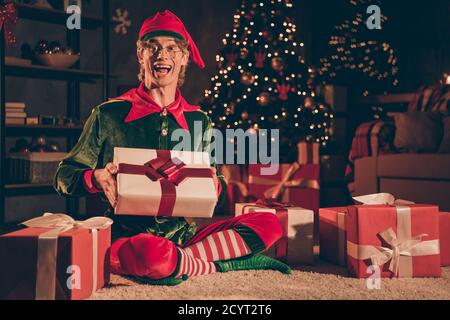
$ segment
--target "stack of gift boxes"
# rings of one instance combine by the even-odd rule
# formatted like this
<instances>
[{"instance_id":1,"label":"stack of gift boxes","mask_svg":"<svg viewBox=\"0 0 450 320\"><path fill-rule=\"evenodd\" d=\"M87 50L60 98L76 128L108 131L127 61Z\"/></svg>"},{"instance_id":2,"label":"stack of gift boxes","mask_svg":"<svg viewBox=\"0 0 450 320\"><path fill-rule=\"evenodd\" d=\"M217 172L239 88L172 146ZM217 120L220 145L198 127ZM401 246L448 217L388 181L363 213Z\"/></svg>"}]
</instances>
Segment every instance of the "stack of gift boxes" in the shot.
<instances>
[{"instance_id":1,"label":"stack of gift boxes","mask_svg":"<svg viewBox=\"0 0 450 320\"><path fill-rule=\"evenodd\" d=\"M197 224L202 227L216 221L254 212L270 212L277 215L283 229L283 236L276 244L264 253L292 265L307 264L313 264L313 253L314 239L318 232L318 225L313 222L318 220L318 216L320 196L320 186L319 143L302 142L297 145L298 151L298 160L291 164L276 164L222 165L221 170L227 182L227 203L224 216L220 216L213 219L196 219Z\"/></svg>"},{"instance_id":2,"label":"stack of gift boxes","mask_svg":"<svg viewBox=\"0 0 450 320\"><path fill-rule=\"evenodd\" d=\"M440 212L436 205L418 204L402 200L396 200L393 195L383 193L358 197L354 198L358 204L346 207L326 208L319 210L320 238L320 255L321 259L346 267L351 274L359 278L367 278L373 274L378 267L381 277L439 277L441 273L441 266L450 266L450 213Z\"/></svg>"},{"instance_id":3,"label":"stack of gift boxes","mask_svg":"<svg viewBox=\"0 0 450 320\"><path fill-rule=\"evenodd\" d=\"M438 206L419 204L396 200L392 195L380 194L354 198L361 204L344 207L319 209L319 144L299 143L299 160L292 164L282 164L275 174L268 175L269 165L225 166L221 170L226 176L228 184L228 215L213 217L217 197L208 153L120 148L116 148L114 162L119 164L118 183L118 204L114 214L193 217L200 226L209 224L215 221L254 212L271 212L277 216L283 229L283 236L266 254L292 265L312 264L314 260L313 247L316 236L320 241L320 255L322 259L347 267L351 274L360 278L369 277L378 267L382 277L437 277L441 275L441 266L450 265L450 213L439 212ZM60 214L46 214L41 217L24 222L16 231L0 234L0 299L84 299L109 283L109 253L111 242L111 220L103 217L92 218L85 221L75 221L71 217Z\"/></svg>"}]
</instances>

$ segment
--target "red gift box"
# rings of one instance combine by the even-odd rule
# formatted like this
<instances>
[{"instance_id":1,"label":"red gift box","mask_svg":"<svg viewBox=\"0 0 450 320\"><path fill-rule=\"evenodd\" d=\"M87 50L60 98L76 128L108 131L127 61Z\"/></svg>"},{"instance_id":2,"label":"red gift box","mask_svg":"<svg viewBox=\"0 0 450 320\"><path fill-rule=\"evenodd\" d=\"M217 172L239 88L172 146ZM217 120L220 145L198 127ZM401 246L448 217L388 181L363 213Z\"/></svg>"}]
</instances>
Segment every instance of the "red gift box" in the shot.
<instances>
[{"instance_id":1,"label":"red gift box","mask_svg":"<svg viewBox=\"0 0 450 320\"><path fill-rule=\"evenodd\" d=\"M248 180L248 190L250 195L260 199L265 198L274 199L278 198L282 202L288 202L296 206L300 206L317 212L319 207L319 188L320 166L315 164L300 165L297 163L292 164L280 164L276 173L272 175L264 175L262 169L270 167L270 165L250 164L248 170L249 175Z\"/></svg>"},{"instance_id":2,"label":"red gift box","mask_svg":"<svg viewBox=\"0 0 450 320\"><path fill-rule=\"evenodd\" d=\"M320 160L319 158L320 156L320 147L319 143L302 141L297 144L297 152L298 150L297 158L297 162L302 165L307 164L319 164Z\"/></svg>"},{"instance_id":3,"label":"red gift box","mask_svg":"<svg viewBox=\"0 0 450 320\"><path fill-rule=\"evenodd\" d=\"M92 293L109 283L109 251L111 239L111 219L99 217L82 222L73 222L71 227L63 227L52 222L53 228L43 228L31 227L5 234L0 236L0 299L5 300L76 300L88 298ZM62 215L52 215L51 219L63 216L66 222L72 218ZM80 223L88 223L82 227L75 225ZM30 226L38 219L33 219Z\"/></svg>"},{"instance_id":4,"label":"red gift box","mask_svg":"<svg viewBox=\"0 0 450 320\"><path fill-rule=\"evenodd\" d=\"M379 266L380 277L441 277L439 246L439 222L438 207L431 205L412 204L403 206L385 205L359 205L349 207L346 218L348 267L350 273L359 278L366 278L374 274L373 266Z\"/></svg>"},{"instance_id":5,"label":"red gift box","mask_svg":"<svg viewBox=\"0 0 450 320\"><path fill-rule=\"evenodd\" d=\"M226 204L223 209L224 212L220 212L227 215L235 215L235 204L238 203L246 202L249 194L247 186L245 183L247 179L247 170L246 166L242 165L222 165L220 168L221 173L224 177L227 184L227 195Z\"/></svg>"},{"instance_id":6,"label":"red gift box","mask_svg":"<svg viewBox=\"0 0 450 320\"><path fill-rule=\"evenodd\" d=\"M332 208L319 208L319 232L320 254L320 258L339 265L345 266L347 258L346 243L347 239L345 222L348 208L346 207L336 207Z\"/></svg>"},{"instance_id":7,"label":"red gift box","mask_svg":"<svg viewBox=\"0 0 450 320\"><path fill-rule=\"evenodd\" d=\"M440 212L439 217L440 244L441 260L441 265L444 266L450 266L450 212Z\"/></svg>"},{"instance_id":8,"label":"red gift box","mask_svg":"<svg viewBox=\"0 0 450 320\"><path fill-rule=\"evenodd\" d=\"M248 172L248 190L250 195L260 199L264 198L278 201L291 203L292 205L299 206L312 210L317 214L320 200L319 193L320 166L319 161L319 143L301 142L297 144L298 154L297 161L293 164L280 164L276 173L272 174L266 174L261 169L276 165L275 164L267 165L253 164L249 165Z\"/></svg>"}]
</instances>

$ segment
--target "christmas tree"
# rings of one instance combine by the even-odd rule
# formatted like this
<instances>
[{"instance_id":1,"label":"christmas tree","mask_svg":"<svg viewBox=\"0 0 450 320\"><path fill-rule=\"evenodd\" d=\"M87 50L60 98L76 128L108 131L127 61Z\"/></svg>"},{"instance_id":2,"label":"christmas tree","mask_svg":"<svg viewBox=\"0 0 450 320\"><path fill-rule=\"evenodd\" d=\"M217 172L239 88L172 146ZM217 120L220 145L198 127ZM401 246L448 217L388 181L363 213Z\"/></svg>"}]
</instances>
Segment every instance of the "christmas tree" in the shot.
<instances>
[{"instance_id":1,"label":"christmas tree","mask_svg":"<svg viewBox=\"0 0 450 320\"><path fill-rule=\"evenodd\" d=\"M215 127L219 129L249 129L255 132L260 129L280 129L280 149L283 156L299 141L304 139L317 141L326 144L331 114L324 105L314 103L314 92L310 75L314 72L306 63L304 57L304 43L296 39L297 28L293 18L293 3L289 0L272 0L244 1L234 15L232 31L226 34L223 40L223 47L216 57L219 72L211 78L211 87L205 91L205 98L201 106L209 112Z\"/></svg>"},{"instance_id":2,"label":"christmas tree","mask_svg":"<svg viewBox=\"0 0 450 320\"><path fill-rule=\"evenodd\" d=\"M376 93L385 93L398 85L398 81L397 77L398 71L397 60L394 50L388 42L384 26L388 20L386 16L382 14L380 15L381 25L381 29L370 29L366 23L369 16L366 12L369 5L376 5L382 9L382 2L379 0L349 0L352 19L346 20L335 27L336 33L330 37L329 44L330 53L328 57L321 58L318 70L318 77L323 84L329 83L334 84L350 85L358 92L365 96Z\"/></svg>"}]
</instances>

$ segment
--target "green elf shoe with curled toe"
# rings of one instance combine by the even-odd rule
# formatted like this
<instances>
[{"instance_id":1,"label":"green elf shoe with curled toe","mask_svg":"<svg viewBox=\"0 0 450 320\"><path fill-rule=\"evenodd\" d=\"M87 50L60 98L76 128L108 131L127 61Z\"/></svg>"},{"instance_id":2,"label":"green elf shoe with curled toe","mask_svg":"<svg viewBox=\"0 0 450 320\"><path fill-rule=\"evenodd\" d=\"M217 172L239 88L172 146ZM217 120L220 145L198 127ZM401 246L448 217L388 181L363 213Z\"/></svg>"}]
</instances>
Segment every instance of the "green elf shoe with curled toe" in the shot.
<instances>
[{"instance_id":1,"label":"green elf shoe with curled toe","mask_svg":"<svg viewBox=\"0 0 450 320\"><path fill-rule=\"evenodd\" d=\"M284 274L291 274L292 270L289 266L279 261L264 255L260 254L248 256L240 258L224 261L217 261L215 262L218 272L225 272L243 270L273 270L278 271Z\"/></svg>"},{"instance_id":2,"label":"green elf shoe with curled toe","mask_svg":"<svg viewBox=\"0 0 450 320\"><path fill-rule=\"evenodd\" d=\"M172 276L157 280L152 279L147 277L136 277L138 276L129 277L129 279L136 281L142 284L145 284L159 286L175 286L180 284L188 279L188 276L185 275L181 278L176 278Z\"/></svg>"}]
</instances>

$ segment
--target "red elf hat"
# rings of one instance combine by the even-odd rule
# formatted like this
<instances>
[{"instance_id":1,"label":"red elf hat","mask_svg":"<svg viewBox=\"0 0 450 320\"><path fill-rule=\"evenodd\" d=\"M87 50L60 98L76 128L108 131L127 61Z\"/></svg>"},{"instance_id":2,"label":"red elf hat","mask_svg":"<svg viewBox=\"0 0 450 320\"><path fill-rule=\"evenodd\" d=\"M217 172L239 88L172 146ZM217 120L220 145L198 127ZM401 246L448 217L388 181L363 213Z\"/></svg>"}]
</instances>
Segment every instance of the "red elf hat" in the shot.
<instances>
[{"instance_id":1,"label":"red elf hat","mask_svg":"<svg viewBox=\"0 0 450 320\"><path fill-rule=\"evenodd\" d=\"M205 66L197 47L189 33L187 31L181 20L174 14L168 10L158 13L144 21L139 33L139 40L143 40L158 36L169 36L184 40L188 43L190 55L193 62L197 64L200 68L204 68Z\"/></svg>"}]
</instances>

